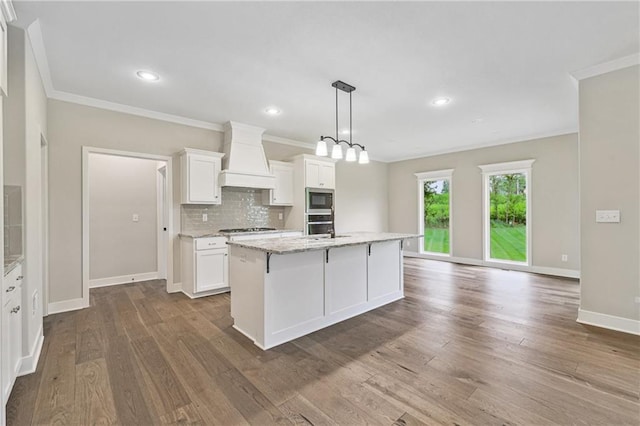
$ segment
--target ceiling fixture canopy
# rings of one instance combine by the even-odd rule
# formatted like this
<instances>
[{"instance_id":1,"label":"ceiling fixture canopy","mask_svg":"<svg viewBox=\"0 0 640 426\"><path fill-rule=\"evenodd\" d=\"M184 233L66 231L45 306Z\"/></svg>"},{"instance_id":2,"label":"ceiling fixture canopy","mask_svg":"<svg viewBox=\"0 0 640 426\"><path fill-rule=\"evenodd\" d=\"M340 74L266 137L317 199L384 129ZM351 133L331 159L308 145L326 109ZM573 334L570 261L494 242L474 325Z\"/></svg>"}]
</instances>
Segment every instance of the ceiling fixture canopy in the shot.
<instances>
[{"instance_id":1,"label":"ceiling fixture canopy","mask_svg":"<svg viewBox=\"0 0 640 426\"><path fill-rule=\"evenodd\" d=\"M334 143L331 153L331 158L336 159L341 159L343 155L342 148L339 144L345 143L348 147L345 156L345 162L356 162L356 151L355 146L361 149L358 159L359 164L365 164L369 163L368 153L363 145L352 142L352 93L357 88L339 80L332 83L336 93L336 123L335 138L330 136L321 136L317 143L315 155L320 156L327 156L328 154L326 139L333 141ZM338 89L349 94L349 131L342 131L349 134L349 141L339 139L338 106Z\"/></svg>"}]
</instances>

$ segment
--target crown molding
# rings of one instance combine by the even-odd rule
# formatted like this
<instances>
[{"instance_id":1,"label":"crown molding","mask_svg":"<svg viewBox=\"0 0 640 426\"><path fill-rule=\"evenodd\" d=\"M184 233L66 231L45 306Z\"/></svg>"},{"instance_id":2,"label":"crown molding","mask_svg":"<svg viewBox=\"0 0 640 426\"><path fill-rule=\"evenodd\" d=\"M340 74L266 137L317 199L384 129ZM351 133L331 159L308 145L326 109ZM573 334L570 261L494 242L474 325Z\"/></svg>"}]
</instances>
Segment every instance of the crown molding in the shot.
<instances>
[{"instance_id":1,"label":"crown molding","mask_svg":"<svg viewBox=\"0 0 640 426\"><path fill-rule=\"evenodd\" d=\"M578 81L588 78L596 76L614 71L636 65L640 65L640 52L627 56L579 70L575 71L570 74Z\"/></svg>"},{"instance_id":2,"label":"crown molding","mask_svg":"<svg viewBox=\"0 0 640 426\"><path fill-rule=\"evenodd\" d=\"M315 144L311 143L294 140L280 137L272 135L264 134L262 139L265 141L286 145L311 149L314 150L315 148Z\"/></svg>"},{"instance_id":3,"label":"crown molding","mask_svg":"<svg viewBox=\"0 0 640 426\"><path fill-rule=\"evenodd\" d=\"M10 23L16 20L17 16L11 0L0 0L0 8L4 17L6 23Z\"/></svg>"},{"instance_id":4,"label":"crown molding","mask_svg":"<svg viewBox=\"0 0 640 426\"><path fill-rule=\"evenodd\" d=\"M52 81L43 39L39 19L37 19L29 25L26 30L27 36L30 42L36 63L46 95L50 98L54 91Z\"/></svg>"}]
</instances>

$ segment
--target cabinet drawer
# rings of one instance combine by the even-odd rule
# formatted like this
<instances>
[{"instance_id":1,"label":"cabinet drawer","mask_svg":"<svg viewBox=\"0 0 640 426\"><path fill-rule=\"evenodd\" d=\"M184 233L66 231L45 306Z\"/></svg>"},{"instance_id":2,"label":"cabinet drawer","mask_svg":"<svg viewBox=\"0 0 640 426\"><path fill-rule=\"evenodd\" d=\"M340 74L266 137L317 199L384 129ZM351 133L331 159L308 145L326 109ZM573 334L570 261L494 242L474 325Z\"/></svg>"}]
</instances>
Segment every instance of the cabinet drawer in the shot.
<instances>
[{"instance_id":1,"label":"cabinet drawer","mask_svg":"<svg viewBox=\"0 0 640 426\"><path fill-rule=\"evenodd\" d=\"M11 272L4 277L3 281L2 290L4 299L6 302L6 296L10 296L22 283L23 279L22 272L22 265L17 265Z\"/></svg>"},{"instance_id":2,"label":"cabinet drawer","mask_svg":"<svg viewBox=\"0 0 640 426\"><path fill-rule=\"evenodd\" d=\"M227 239L224 237L212 237L208 238L197 238L195 241L195 246L196 250L204 250L218 248L225 248L228 246L226 245Z\"/></svg>"}]
</instances>

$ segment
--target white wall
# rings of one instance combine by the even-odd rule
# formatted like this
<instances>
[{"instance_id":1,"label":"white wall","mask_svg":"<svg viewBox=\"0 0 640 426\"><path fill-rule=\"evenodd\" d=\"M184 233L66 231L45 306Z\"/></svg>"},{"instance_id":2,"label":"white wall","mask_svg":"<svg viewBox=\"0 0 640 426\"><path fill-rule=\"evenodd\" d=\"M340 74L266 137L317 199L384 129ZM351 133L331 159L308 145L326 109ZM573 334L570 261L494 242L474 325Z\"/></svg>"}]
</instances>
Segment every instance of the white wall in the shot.
<instances>
[{"instance_id":1,"label":"white wall","mask_svg":"<svg viewBox=\"0 0 640 426\"><path fill-rule=\"evenodd\" d=\"M580 316L585 320L583 311L636 321L635 330L640 334L640 304L634 300L640 296L640 157L640 66L634 66L579 81L580 149L581 252L582 260ZM594 222L596 209L621 211L621 222L616 224ZM595 320L605 326L611 326L606 317L591 317L591 321Z\"/></svg>"},{"instance_id":2,"label":"white wall","mask_svg":"<svg viewBox=\"0 0 640 426\"><path fill-rule=\"evenodd\" d=\"M531 182L532 192L531 198L532 218L531 224L532 236L531 264L535 267L561 269L574 272L580 269L579 252L578 152L576 133L546 138L398 162L389 165L389 189L390 229L394 232L418 232L418 213L417 180L413 173L449 169L454 169L452 180L452 235L452 256L479 262L483 261L482 177L479 165L529 159L534 159ZM561 255L568 254L568 262L562 262ZM417 251L413 243L407 250Z\"/></svg>"},{"instance_id":3,"label":"white wall","mask_svg":"<svg viewBox=\"0 0 640 426\"><path fill-rule=\"evenodd\" d=\"M157 188L158 162L154 160L140 159L93 153L89 155L89 190L90 280L158 272L157 255ZM138 223L132 220L133 214L138 214Z\"/></svg>"}]
</instances>

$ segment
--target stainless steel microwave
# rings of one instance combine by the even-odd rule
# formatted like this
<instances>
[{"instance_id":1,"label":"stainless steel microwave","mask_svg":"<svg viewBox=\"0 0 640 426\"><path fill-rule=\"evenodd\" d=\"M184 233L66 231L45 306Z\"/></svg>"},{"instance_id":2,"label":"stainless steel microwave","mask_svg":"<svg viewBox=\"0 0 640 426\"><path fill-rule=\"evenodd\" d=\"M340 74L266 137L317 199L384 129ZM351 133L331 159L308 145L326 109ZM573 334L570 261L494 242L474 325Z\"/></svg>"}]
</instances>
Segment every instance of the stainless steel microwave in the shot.
<instances>
[{"instance_id":1,"label":"stainless steel microwave","mask_svg":"<svg viewBox=\"0 0 640 426\"><path fill-rule=\"evenodd\" d=\"M306 188L306 208L305 210L307 214L330 214L334 206L334 190L328 189L324 189Z\"/></svg>"}]
</instances>

